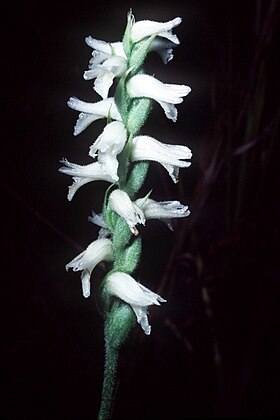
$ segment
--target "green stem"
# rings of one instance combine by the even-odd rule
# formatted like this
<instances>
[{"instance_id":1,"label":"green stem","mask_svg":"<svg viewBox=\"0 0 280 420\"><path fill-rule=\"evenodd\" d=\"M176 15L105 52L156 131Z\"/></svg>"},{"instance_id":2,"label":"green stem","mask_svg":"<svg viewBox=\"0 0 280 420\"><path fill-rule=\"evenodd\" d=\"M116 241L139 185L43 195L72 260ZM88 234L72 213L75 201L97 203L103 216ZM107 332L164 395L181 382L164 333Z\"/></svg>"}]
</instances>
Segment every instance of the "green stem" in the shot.
<instances>
[{"instance_id":1,"label":"green stem","mask_svg":"<svg viewBox=\"0 0 280 420\"><path fill-rule=\"evenodd\" d=\"M106 349L105 362L104 375L101 404L98 416L98 420L107 420L111 418L111 415L115 398L117 385L116 374L117 370L118 354L118 350L112 348L106 341Z\"/></svg>"}]
</instances>

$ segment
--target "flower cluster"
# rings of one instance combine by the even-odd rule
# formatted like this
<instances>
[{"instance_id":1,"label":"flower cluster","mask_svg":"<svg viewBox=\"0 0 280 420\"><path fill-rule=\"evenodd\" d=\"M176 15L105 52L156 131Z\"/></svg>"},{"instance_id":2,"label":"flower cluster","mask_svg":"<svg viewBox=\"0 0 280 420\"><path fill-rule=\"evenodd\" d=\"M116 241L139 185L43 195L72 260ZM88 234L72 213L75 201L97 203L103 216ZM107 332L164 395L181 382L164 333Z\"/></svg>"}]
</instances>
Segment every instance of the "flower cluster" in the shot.
<instances>
[{"instance_id":1,"label":"flower cluster","mask_svg":"<svg viewBox=\"0 0 280 420\"><path fill-rule=\"evenodd\" d=\"M164 83L153 76L146 74L143 67L147 54L156 50L166 65L173 57L173 48L179 44L179 40L172 30L182 22L180 17L164 23L147 20L136 22L130 11L123 41L111 43L88 37L84 41L93 50L88 69L84 73L84 80L94 80L93 89L102 99L94 103L88 103L74 97L69 98L68 106L79 113L74 132L75 137L85 130L90 124L99 119L105 119L104 129L89 148L89 156L92 162L85 165L76 164L64 159L60 161L65 165L58 170L73 177L73 184L69 187L68 200L71 201L79 188L92 181L106 181L109 185L105 194L102 214L93 213L89 220L100 227L99 236L85 250L65 266L81 273L82 289L84 297L90 296L90 279L95 266L104 260L111 266L102 283L102 296L105 297L107 312L112 302L119 301L129 305L145 333L150 334L151 328L148 321L148 306L166 302L162 297L146 288L132 277L141 255L141 239L139 233L139 225L144 225L148 219L158 219L163 221L172 229L171 219L185 217L190 214L188 207L177 201L167 201L157 202L150 197L150 193L143 197L136 197L144 182L150 162L157 162L165 168L173 181L178 182L179 168L188 168L192 154L188 146L168 144L152 137L138 134L149 114L154 102L158 103L163 110L167 118L174 122L178 119L176 105L181 103L184 97L190 93L190 86ZM118 79L114 96L110 96L110 91L113 85L114 79Z\"/></svg>"}]
</instances>

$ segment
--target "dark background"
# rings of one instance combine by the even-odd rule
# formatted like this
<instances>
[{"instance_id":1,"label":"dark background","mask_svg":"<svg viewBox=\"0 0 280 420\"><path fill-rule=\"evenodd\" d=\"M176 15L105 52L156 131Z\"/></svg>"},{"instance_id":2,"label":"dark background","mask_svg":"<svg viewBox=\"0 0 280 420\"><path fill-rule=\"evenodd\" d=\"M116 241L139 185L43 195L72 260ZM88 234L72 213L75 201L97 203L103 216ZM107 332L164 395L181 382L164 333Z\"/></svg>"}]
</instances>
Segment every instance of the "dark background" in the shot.
<instances>
[{"instance_id":1,"label":"dark background","mask_svg":"<svg viewBox=\"0 0 280 420\"><path fill-rule=\"evenodd\" d=\"M173 234L160 222L149 222L143 230L143 258L137 274L144 284L167 298L167 304L149 311L153 334L147 338L137 326L123 352L119 372L120 380L114 418L148 419L157 418L275 416L280 414L279 391L279 185L278 157L279 91L279 75L277 33L279 25L279 2L267 0L214 0L105 2L85 0L81 2L46 2L24 1L5 5L3 24L2 100L3 106L1 169L2 249L2 304L5 323L1 333L4 345L1 357L2 401L0 407L0 418L52 419L57 418L96 418L101 390L104 351L102 320L96 309L93 295L87 301L81 294L79 273L65 272L64 265L97 237L97 229L86 220L92 209L100 212L105 183L92 183L80 189L70 204L66 198L70 178L58 173L59 161L63 156L76 163L88 163L88 147L101 132L104 123L98 121L76 139L71 135L77 114L65 105L70 95L94 102L99 98L82 76L92 52L83 40L88 35L109 41L120 40L126 24L126 14L131 6L137 20L147 19L165 21L177 16L184 18L182 24L175 30L181 42L172 61L165 67L157 55L149 54L146 70L166 83L183 83L192 86L192 92L178 108L179 116L176 125L166 118L157 104L143 131L168 143L189 145L193 152L192 167L181 171L180 184L174 185L164 170L154 163L151 167L143 195L153 187L153 198L160 200L177 199L189 205L192 212L189 218L176 222ZM103 273L101 266L93 274L92 281L99 281Z\"/></svg>"}]
</instances>

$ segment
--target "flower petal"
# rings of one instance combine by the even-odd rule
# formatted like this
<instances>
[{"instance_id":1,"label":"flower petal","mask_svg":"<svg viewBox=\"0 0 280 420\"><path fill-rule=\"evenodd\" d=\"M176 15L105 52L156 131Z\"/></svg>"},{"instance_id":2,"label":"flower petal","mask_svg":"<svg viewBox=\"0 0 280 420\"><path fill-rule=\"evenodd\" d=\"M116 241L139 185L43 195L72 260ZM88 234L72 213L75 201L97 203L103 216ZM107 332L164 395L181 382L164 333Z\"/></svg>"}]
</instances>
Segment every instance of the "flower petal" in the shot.
<instances>
[{"instance_id":1,"label":"flower petal","mask_svg":"<svg viewBox=\"0 0 280 420\"><path fill-rule=\"evenodd\" d=\"M170 31L181 23L182 19L178 17L168 22L158 22L147 20L145 20L134 23L131 29L131 40L135 43L141 40L146 37L156 34L160 36L165 36L160 34L165 32Z\"/></svg>"}]
</instances>

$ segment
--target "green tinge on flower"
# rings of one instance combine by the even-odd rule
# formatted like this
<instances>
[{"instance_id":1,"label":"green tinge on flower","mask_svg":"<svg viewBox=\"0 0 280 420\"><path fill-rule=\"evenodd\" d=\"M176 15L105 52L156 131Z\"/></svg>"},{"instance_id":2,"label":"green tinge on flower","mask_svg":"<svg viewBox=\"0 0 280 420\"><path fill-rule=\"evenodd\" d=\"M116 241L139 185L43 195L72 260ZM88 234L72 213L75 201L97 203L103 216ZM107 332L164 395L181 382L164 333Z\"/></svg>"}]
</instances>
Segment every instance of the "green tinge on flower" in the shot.
<instances>
[{"instance_id":1,"label":"green tinge on flower","mask_svg":"<svg viewBox=\"0 0 280 420\"><path fill-rule=\"evenodd\" d=\"M161 305L159 304L167 301L162 297L135 281L135 279L129 275L123 272L114 272L107 277L106 282L105 288L110 294L117 297L127 303L131 306L136 316L138 322L141 326L145 334L149 335L151 331L151 327L148 321L148 306L155 305Z\"/></svg>"},{"instance_id":2,"label":"green tinge on flower","mask_svg":"<svg viewBox=\"0 0 280 420\"><path fill-rule=\"evenodd\" d=\"M166 222L171 231L172 229L171 219L176 218L181 218L186 217L190 215L190 211L188 210L188 206L185 206L178 201L166 201L158 202L152 199L144 197L136 200L135 204L143 210L146 220L151 219L158 219Z\"/></svg>"},{"instance_id":3,"label":"green tinge on flower","mask_svg":"<svg viewBox=\"0 0 280 420\"><path fill-rule=\"evenodd\" d=\"M145 219L143 211L134 204L129 197L127 193L121 190L117 189L110 194L108 202L111 208L120 216L125 220L130 230L134 235L138 235L139 231L135 228L137 224L145 224Z\"/></svg>"},{"instance_id":4,"label":"green tinge on flower","mask_svg":"<svg viewBox=\"0 0 280 420\"><path fill-rule=\"evenodd\" d=\"M81 277L83 296L87 298L90 296L90 277L93 270L101 261L113 261L114 258L112 242L108 239L104 238L103 239L99 239L93 242L80 254L71 261L65 267L67 271L71 268L75 271L82 271Z\"/></svg>"},{"instance_id":5,"label":"green tinge on flower","mask_svg":"<svg viewBox=\"0 0 280 420\"><path fill-rule=\"evenodd\" d=\"M150 98L158 102L163 109L167 118L171 119L174 123L177 119L177 110L174 104L179 104L183 102L182 98L186 96L191 92L191 87L184 85L170 84L166 84L161 82L157 79L152 76L145 74L137 74L127 81L127 91L130 97L135 98L143 97Z\"/></svg>"},{"instance_id":6,"label":"green tinge on flower","mask_svg":"<svg viewBox=\"0 0 280 420\"><path fill-rule=\"evenodd\" d=\"M132 142L131 153L131 161L141 161L145 160L159 162L168 172L174 183L178 183L179 168L187 168L192 164L189 162L185 162L184 159L190 159L192 156L191 150L186 146L166 144L162 143L155 139L149 136L135 136Z\"/></svg>"},{"instance_id":7,"label":"green tinge on flower","mask_svg":"<svg viewBox=\"0 0 280 420\"><path fill-rule=\"evenodd\" d=\"M125 127L123 123L119 121L113 121L107 125L104 129L102 133L93 144L90 148L89 153L90 157L98 157L98 161L101 165L104 171L111 176L114 181L118 181L119 178L117 174L119 163L117 157L117 155L121 153L125 145L127 138L127 132Z\"/></svg>"},{"instance_id":8,"label":"green tinge on flower","mask_svg":"<svg viewBox=\"0 0 280 420\"><path fill-rule=\"evenodd\" d=\"M101 180L113 183L115 182L111 175L104 171L101 164L97 162L91 164L85 165L80 165L72 163L65 159L60 161L66 166L59 168L59 172L69 175L73 177L74 182L69 188L69 192L67 197L70 202L74 195L79 188L84 185L92 181L96 181Z\"/></svg>"},{"instance_id":9,"label":"green tinge on flower","mask_svg":"<svg viewBox=\"0 0 280 420\"><path fill-rule=\"evenodd\" d=\"M95 103L90 103L82 101L75 97L71 97L67 103L70 108L80 112L78 119L74 128L74 134L75 136L79 134L83 131L93 122L99 119L108 118L109 117L115 120L121 121L122 120L115 103L114 98L105 99Z\"/></svg>"},{"instance_id":10,"label":"green tinge on flower","mask_svg":"<svg viewBox=\"0 0 280 420\"><path fill-rule=\"evenodd\" d=\"M148 36L155 35L166 38L176 44L179 44L179 41L176 35L172 34L172 29L178 26L182 22L182 18L177 17L167 22L159 22L147 20L139 21L133 24L131 28L131 34L130 34L132 42L135 43L140 41Z\"/></svg>"}]
</instances>

